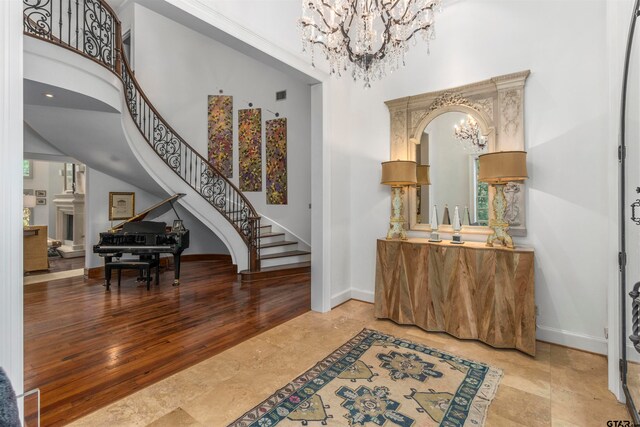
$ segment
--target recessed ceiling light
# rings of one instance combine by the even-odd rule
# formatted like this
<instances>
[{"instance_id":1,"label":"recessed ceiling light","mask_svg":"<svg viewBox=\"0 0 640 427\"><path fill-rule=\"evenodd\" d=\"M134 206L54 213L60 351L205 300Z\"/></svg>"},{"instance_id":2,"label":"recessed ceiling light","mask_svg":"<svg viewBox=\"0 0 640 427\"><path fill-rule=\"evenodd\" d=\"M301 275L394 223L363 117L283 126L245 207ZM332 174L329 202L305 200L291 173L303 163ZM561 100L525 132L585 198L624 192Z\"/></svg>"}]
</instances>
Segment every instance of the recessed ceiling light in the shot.
<instances>
[{"instance_id":1,"label":"recessed ceiling light","mask_svg":"<svg viewBox=\"0 0 640 427\"><path fill-rule=\"evenodd\" d=\"M49 93L44 93L44 96L49 98L53 98L54 96L53 94Z\"/></svg>"}]
</instances>

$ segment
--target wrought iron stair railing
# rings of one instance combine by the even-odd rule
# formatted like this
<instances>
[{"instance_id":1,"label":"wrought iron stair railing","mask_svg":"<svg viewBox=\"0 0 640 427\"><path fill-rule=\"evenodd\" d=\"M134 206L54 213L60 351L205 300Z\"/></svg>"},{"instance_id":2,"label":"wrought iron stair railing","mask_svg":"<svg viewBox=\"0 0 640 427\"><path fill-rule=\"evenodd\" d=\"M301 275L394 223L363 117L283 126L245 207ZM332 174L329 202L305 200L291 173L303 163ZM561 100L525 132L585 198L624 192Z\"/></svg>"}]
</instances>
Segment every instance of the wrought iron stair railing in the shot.
<instances>
[{"instance_id":1,"label":"wrought iron stair railing","mask_svg":"<svg viewBox=\"0 0 640 427\"><path fill-rule=\"evenodd\" d=\"M185 141L162 117L142 90L122 52L121 24L114 11L102 0L24 0L24 34L74 51L100 64L116 74L122 82L129 112L142 136L166 165L228 220L246 243L249 254L249 271L257 271L260 266L259 247L260 217L244 194L212 164Z\"/></svg>"}]
</instances>

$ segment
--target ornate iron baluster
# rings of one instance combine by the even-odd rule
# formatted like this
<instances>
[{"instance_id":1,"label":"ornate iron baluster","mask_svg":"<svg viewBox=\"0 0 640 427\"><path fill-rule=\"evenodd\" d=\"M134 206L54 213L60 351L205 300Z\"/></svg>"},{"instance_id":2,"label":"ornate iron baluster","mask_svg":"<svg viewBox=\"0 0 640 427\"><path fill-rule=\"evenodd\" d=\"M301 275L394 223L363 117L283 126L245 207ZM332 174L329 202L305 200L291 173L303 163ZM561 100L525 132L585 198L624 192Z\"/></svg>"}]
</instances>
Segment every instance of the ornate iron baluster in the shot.
<instances>
[{"instance_id":1,"label":"ornate iron baluster","mask_svg":"<svg viewBox=\"0 0 640 427\"><path fill-rule=\"evenodd\" d=\"M33 34L38 36L51 38L52 0L24 0L24 30L26 33ZM49 10L46 9L48 5Z\"/></svg>"}]
</instances>

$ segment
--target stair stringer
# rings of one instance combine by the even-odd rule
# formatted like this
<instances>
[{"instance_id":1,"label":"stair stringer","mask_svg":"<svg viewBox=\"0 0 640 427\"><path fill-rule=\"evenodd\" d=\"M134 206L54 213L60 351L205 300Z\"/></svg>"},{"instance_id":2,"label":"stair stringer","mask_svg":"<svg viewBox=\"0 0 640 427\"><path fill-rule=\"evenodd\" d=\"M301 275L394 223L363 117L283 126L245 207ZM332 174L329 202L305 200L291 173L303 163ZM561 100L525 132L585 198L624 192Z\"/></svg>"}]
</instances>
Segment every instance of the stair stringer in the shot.
<instances>
[{"instance_id":1,"label":"stair stringer","mask_svg":"<svg viewBox=\"0 0 640 427\"><path fill-rule=\"evenodd\" d=\"M219 237L228 249L234 262L240 270L248 268L248 250L245 242L230 222L193 188L179 177L155 152L139 131L127 108L125 98L122 95L122 128L127 141L138 162L153 179L169 194L182 193L187 195L180 199L179 203Z\"/></svg>"}]
</instances>

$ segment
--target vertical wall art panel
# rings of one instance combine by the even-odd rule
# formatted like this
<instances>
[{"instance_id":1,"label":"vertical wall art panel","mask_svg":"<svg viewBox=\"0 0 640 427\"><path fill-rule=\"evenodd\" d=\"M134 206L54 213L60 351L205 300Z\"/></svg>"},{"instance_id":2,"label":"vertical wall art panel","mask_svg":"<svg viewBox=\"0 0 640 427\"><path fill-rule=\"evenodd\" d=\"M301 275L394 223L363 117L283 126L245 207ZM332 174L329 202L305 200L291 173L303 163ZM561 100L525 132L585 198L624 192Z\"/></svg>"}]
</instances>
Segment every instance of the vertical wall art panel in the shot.
<instances>
[{"instance_id":1,"label":"vertical wall art panel","mask_svg":"<svg viewBox=\"0 0 640 427\"><path fill-rule=\"evenodd\" d=\"M261 109L249 109L239 110L239 129L238 133L239 149L239 186L241 191L262 191L262 155L261 151L262 147Z\"/></svg>"},{"instance_id":2,"label":"vertical wall art panel","mask_svg":"<svg viewBox=\"0 0 640 427\"><path fill-rule=\"evenodd\" d=\"M287 204L287 118L280 118L266 121L266 195L268 204Z\"/></svg>"},{"instance_id":3,"label":"vertical wall art panel","mask_svg":"<svg viewBox=\"0 0 640 427\"><path fill-rule=\"evenodd\" d=\"M226 177L231 179L233 172L233 96L211 95L208 98L208 160Z\"/></svg>"}]
</instances>

